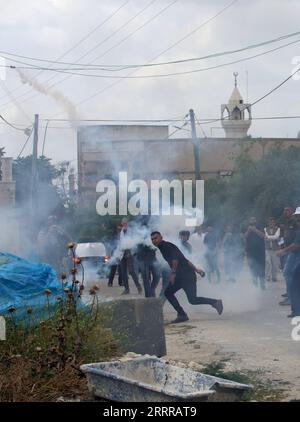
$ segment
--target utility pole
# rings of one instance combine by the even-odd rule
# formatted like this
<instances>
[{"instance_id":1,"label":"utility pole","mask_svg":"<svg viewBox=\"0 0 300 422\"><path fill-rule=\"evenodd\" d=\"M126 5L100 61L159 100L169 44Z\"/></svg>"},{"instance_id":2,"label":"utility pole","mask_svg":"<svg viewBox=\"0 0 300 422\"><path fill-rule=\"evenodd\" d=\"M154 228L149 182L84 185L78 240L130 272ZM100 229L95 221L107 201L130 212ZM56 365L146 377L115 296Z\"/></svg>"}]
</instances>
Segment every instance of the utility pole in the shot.
<instances>
[{"instance_id":1,"label":"utility pole","mask_svg":"<svg viewBox=\"0 0 300 422\"><path fill-rule=\"evenodd\" d=\"M31 210L33 218L33 222L34 220L34 216L37 205L37 180L38 174L37 170L38 148L38 137L39 119L39 115L35 113L34 128L33 146L32 161L31 182L31 205L32 209Z\"/></svg>"},{"instance_id":2,"label":"utility pole","mask_svg":"<svg viewBox=\"0 0 300 422\"><path fill-rule=\"evenodd\" d=\"M193 109L190 109L189 111L191 127L192 135L193 150L194 158L194 160L195 180L199 180L201 179L200 166L200 150L199 141L197 137L196 130L195 121L195 117Z\"/></svg>"}]
</instances>

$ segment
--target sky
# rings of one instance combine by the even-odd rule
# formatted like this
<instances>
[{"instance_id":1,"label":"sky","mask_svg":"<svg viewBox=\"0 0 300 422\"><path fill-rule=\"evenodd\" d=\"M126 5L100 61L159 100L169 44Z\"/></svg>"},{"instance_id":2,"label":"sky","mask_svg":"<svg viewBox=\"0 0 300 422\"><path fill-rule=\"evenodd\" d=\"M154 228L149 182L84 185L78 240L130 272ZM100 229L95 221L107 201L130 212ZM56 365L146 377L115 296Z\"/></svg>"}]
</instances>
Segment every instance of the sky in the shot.
<instances>
[{"instance_id":1,"label":"sky","mask_svg":"<svg viewBox=\"0 0 300 422\"><path fill-rule=\"evenodd\" d=\"M299 31L300 0L238 0L224 10L233 0L84 0L0 0L1 56L10 57L8 53L48 60L70 63L111 65L140 64L171 61L196 57L237 49ZM57 72L26 69L22 70L28 83L23 83L19 73L14 69L0 70L0 114L8 121L22 128L31 127L36 112L40 115L39 138L39 153L41 153L45 133L46 119L92 119L160 119L183 118L192 107L198 119L211 119L220 117L221 104L228 101L234 85L233 72L239 72L238 85L245 102L254 102L287 78L300 62L300 35L284 41L236 54L188 63L104 73L115 76L131 74L135 76L154 75L186 71L215 66L254 55L299 39L299 42L260 57L210 70L175 76L131 79L112 79L61 74ZM291 79L279 89L252 108L253 118L276 116L300 116L300 79ZM56 163L63 160L69 160L75 163L77 153L76 129L73 123L50 120L45 140L44 153ZM300 128L300 119L284 120L253 120L249 133L254 137L296 137ZM5 147L7 156L17 157L27 138L23 132L10 127L2 121L0 125L0 145ZM219 122L202 125L207 136L225 136ZM57 68L61 65L15 58L26 63ZM2 57L1 64L24 66ZM32 143L30 139L24 150L25 156L31 153ZM189 136L188 131L176 131L176 137ZM81 70L82 73L104 74L102 70L90 71ZM198 135L203 137L203 132L197 127ZM175 130L171 123L170 132Z\"/></svg>"}]
</instances>

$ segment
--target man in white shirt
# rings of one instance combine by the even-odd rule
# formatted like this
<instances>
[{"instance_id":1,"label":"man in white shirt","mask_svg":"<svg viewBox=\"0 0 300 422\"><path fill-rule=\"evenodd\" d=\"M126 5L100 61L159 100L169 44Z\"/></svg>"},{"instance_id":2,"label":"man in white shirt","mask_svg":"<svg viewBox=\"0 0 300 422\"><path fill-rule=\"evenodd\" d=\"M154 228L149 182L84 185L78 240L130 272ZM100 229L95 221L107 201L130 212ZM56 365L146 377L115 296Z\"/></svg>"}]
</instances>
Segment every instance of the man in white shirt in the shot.
<instances>
[{"instance_id":1,"label":"man in white shirt","mask_svg":"<svg viewBox=\"0 0 300 422\"><path fill-rule=\"evenodd\" d=\"M277 255L277 251L279 250L279 246L278 242L280 237L280 228L278 227L274 218L270 217L268 220L268 224L266 228L264 228L265 236L266 260L266 277L267 281L271 281L276 282L277 280L277 276L279 265L279 259Z\"/></svg>"}]
</instances>

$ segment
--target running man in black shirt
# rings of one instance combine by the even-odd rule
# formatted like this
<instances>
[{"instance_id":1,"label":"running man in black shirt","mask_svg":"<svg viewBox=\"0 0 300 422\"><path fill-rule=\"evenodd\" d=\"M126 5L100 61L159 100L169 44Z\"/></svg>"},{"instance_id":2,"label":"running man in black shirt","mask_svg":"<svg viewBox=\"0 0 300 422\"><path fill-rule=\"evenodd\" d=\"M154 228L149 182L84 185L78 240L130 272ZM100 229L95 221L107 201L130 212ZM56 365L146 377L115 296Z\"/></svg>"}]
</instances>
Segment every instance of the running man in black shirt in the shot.
<instances>
[{"instance_id":1,"label":"running man in black shirt","mask_svg":"<svg viewBox=\"0 0 300 422\"><path fill-rule=\"evenodd\" d=\"M220 315L223 311L223 305L221 300L218 300L209 298L197 297L196 292L197 294L196 281L197 281L196 274L197 273L204 277L205 275L204 271L195 267L191 262L187 260L180 250L172 243L164 241L160 232L155 231L151 233L151 238L152 242L160 251L163 257L168 263L171 269L171 274L169 284L165 291L165 296L177 312L177 318L171 322L176 323L187 321L189 319L183 308L180 305L174 294L181 289L185 290L189 303L194 305L199 304L208 304L215 308Z\"/></svg>"}]
</instances>

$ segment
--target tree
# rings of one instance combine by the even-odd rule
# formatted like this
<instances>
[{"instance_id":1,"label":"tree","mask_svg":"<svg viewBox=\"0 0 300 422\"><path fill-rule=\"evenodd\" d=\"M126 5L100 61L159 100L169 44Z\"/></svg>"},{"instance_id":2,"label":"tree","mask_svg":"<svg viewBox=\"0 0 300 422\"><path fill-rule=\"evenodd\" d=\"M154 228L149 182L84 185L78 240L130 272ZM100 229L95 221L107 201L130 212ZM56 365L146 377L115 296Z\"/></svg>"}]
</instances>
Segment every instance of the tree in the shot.
<instances>
[{"instance_id":1,"label":"tree","mask_svg":"<svg viewBox=\"0 0 300 422\"><path fill-rule=\"evenodd\" d=\"M62 213L63 209L63 202L59 195L56 187L53 183L58 176L58 171L55 166L51 163L51 159L42 156L37 159L38 182L36 195L38 199L38 206L37 213L38 223L44 220L49 215L53 213ZM16 182L16 206L25 210L30 203L31 193L31 179L32 155L25 157L20 157L13 162L13 177Z\"/></svg>"},{"instance_id":2,"label":"tree","mask_svg":"<svg viewBox=\"0 0 300 422\"><path fill-rule=\"evenodd\" d=\"M300 205L300 148L292 146L286 149L278 145L263 156L262 160L256 161L252 160L246 150L236 159L234 175L230 179L228 183L221 180L210 180L206 182L205 189L206 219L211 217L218 222L223 225L227 223L240 223L248 219L251 215L255 216L262 221L266 221L269 216L279 217L284 206L289 205L296 207Z\"/></svg>"}]
</instances>

